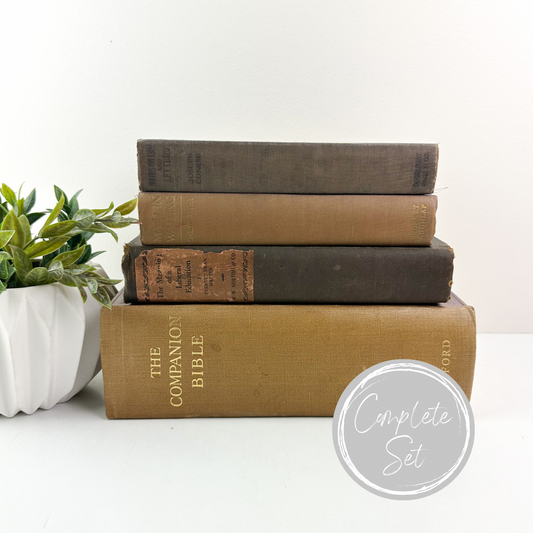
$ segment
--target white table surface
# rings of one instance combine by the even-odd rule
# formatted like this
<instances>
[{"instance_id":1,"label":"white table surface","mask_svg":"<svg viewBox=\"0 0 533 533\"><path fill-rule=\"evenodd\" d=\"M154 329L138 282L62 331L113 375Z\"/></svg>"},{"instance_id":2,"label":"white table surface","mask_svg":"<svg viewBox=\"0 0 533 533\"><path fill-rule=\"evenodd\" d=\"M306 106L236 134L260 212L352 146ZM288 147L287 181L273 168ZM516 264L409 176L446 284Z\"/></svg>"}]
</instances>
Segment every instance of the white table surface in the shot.
<instances>
[{"instance_id":1,"label":"white table surface","mask_svg":"<svg viewBox=\"0 0 533 533\"><path fill-rule=\"evenodd\" d=\"M476 424L476 437L471 458L459 477L437 494L415 501L392 501L370 494L352 481L338 462L332 443L331 418L135 420L105 420L102 375L71 401L30 416L20 414L11 419L0 417L0 533L67 532L195 532L200 531L295 532L354 531L427 532L533 532L533 335L478 335L478 355L472 403Z\"/></svg>"}]
</instances>

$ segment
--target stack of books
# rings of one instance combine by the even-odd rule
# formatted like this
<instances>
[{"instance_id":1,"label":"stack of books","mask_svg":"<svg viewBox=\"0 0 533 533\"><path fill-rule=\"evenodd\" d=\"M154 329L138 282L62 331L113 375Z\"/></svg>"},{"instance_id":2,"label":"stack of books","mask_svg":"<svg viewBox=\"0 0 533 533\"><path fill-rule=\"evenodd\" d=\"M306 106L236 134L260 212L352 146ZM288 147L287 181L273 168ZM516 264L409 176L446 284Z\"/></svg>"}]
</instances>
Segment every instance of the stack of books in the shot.
<instances>
[{"instance_id":1,"label":"stack of books","mask_svg":"<svg viewBox=\"0 0 533 533\"><path fill-rule=\"evenodd\" d=\"M112 418L148 418L222 416L331 416L344 389L360 372L377 363L394 359L415 359L430 363L450 374L470 398L475 362L475 311L451 293L454 250L435 237L437 199L434 192L438 160L437 144L340 144L140 140L138 145L140 237L125 246L123 265L125 288L113 302L112 310L102 309L101 350L107 417Z\"/></svg>"}]
</instances>

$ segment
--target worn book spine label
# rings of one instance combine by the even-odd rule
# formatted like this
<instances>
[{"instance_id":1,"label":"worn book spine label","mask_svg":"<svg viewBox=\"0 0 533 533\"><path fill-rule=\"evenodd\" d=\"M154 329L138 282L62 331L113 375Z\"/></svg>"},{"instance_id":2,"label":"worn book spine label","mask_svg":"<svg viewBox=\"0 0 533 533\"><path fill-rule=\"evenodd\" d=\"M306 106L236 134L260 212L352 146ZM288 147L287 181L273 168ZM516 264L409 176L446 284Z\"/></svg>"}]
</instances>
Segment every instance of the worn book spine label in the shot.
<instances>
[{"instance_id":1,"label":"worn book spine label","mask_svg":"<svg viewBox=\"0 0 533 533\"><path fill-rule=\"evenodd\" d=\"M244 251L231 249L218 253L189 249L158 248L151 250L143 250L135 260L135 274L138 300L144 302L254 302L253 250Z\"/></svg>"}]
</instances>

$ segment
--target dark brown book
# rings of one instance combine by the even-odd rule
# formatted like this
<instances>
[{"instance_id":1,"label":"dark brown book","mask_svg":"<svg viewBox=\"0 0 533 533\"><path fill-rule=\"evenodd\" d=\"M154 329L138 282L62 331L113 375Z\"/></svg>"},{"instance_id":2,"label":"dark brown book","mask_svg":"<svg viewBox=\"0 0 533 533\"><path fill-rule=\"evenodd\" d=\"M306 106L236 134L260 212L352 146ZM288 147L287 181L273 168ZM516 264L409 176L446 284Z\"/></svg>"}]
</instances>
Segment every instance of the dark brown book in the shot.
<instances>
[{"instance_id":1,"label":"dark brown book","mask_svg":"<svg viewBox=\"0 0 533 533\"><path fill-rule=\"evenodd\" d=\"M438 161L438 144L368 144L199 141L183 140L139 140L137 146L140 190L148 192L216 192L314 194L424 194L434 192Z\"/></svg>"},{"instance_id":2,"label":"dark brown book","mask_svg":"<svg viewBox=\"0 0 533 533\"><path fill-rule=\"evenodd\" d=\"M448 303L424 306L306 305L257 305L200 304L130 305L115 299L111 310L103 308L101 315L101 350L107 418L159 418L269 416L331 416L344 389L361 372L374 364L393 359L413 359L427 362L449 373L470 398L474 373L476 338L474 309L453 297Z\"/></svg>"},{"instance_id":3,"label":"dark brown book","mask_svg":"<svg viewBox=\"0 0 533 533\"><path fill-rule=\"evenodd\" d=\"M197 246L193 248L185 246L144 246L138 237L125 246L122 266L125 282L124 293L126 303L189 303L193 302L280 303L358 303L415 304L446 302L450 296L453 268L453 249L436 238L429 247L385 247L249 246Z\"/></svg>"},{"instance_id":4,"label":"dark brown book","mask_svg":"<svg viewBox=\"0 0 533 533\"><path fill-rule=\"evenodd\" d=\"M410 196L406 195L306 195L284 194L160 193L146 193L140 192L138 207L141 226L141 242L146 245L352 245L379 246L429 246L434 235L437 204L437 197L433 195Z\"/></svg>"}]
</instances>

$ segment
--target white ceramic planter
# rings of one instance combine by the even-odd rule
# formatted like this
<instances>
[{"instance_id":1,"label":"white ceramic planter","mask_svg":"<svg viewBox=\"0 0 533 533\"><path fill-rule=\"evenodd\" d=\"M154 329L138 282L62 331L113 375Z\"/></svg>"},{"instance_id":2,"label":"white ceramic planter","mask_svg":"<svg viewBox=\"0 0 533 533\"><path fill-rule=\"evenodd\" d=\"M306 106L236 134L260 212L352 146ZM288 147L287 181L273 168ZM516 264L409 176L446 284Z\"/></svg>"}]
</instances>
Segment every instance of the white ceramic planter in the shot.
<instances>
[{"instance_id":1,"label":"white ceramic planter","mask_svg":"<svg viewBox=\"0 0 533 533\"><path fill-rule=\"evenodd\" d=\"M84 305L77 289L55 283L46 285L6 290L0 297L0 414L10 417L21 411L28 414L34 413L38 408L49 409L58 403L67 401L81 390L100 370L99 334L100 330L99 318L101 306L90 295Z\"/></svg>"}]
</instances>

